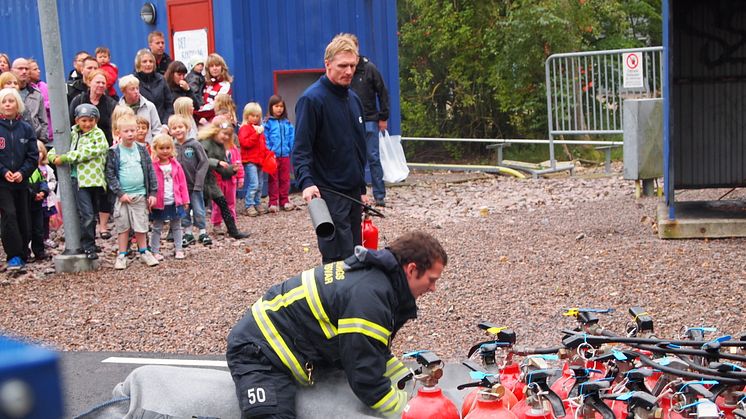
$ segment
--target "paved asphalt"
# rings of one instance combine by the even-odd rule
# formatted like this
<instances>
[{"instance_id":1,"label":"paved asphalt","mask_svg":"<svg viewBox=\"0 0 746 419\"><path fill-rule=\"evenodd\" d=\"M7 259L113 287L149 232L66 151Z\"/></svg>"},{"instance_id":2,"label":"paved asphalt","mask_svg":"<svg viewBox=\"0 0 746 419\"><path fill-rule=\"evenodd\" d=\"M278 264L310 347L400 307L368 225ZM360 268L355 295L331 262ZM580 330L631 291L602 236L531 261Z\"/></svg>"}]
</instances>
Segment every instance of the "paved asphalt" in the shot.
<instances>
[{"instance_id":1,"label":"paved asphalt","mask_svg":"<svg viewBox=\"0 0 746 419\"><path fill-rule=\"evenodd\" d=\"M204 356L146 353L81 352L60 352L61 372L63 379L63 389L65 404L65 417L70 418L85 412L91 408L112 398L112 391L116 385L124 380L130 372L143 364L101 363L106 359L112 357L124 357L170 359L210 360L215 361L225 361L224 355ZM210 366L214 369L220 367Z\"/></svg>"}]
</instances>

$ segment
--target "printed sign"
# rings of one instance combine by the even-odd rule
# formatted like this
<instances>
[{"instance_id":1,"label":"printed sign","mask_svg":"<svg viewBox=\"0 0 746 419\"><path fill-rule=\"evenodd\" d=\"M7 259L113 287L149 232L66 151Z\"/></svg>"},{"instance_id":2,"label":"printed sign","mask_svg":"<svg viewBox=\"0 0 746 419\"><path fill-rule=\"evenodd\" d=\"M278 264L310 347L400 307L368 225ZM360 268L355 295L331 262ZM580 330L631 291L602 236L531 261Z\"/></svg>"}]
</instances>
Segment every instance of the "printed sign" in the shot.
<instances>
[{"instance_id":1,"label":"printed sign","mask_svg":"<svg viewBox=\"0 0 746 419\"><path fill-rule=\"evenodd\" d=\"M623 66L623 87L629 89L644 88L643 61L642 52L634 52L632 53L626 53L622 54Z\"/></svg>"},{"instance_id":2,"label":"printed sign","mask_svg":"<svg viewBox=\"0 0 746 419\"><path fill-rule=\"evenodd\" d=\"M206 59L208 54L208 42L207 29L199 29L195 30L191 30L175 32L173 37L174 53L173 59L183 62L187 66L187 70L191 70L190 59L196 56Z\"/></svg>"}]
</instances>

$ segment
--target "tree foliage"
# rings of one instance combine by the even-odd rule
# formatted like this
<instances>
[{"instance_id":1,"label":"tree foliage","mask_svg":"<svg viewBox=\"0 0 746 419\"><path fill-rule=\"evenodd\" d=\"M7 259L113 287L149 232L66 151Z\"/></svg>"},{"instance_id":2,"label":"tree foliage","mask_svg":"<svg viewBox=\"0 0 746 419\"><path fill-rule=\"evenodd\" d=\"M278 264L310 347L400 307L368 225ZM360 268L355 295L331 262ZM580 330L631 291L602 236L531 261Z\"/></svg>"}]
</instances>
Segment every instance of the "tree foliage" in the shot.
<instances>
[{"instance_id":1,"label":"tree foliage","mask_svg":"<svg viewBox=\"0 0 746 419\"><path fill-rule=\"evenodd\" d=\"M660 46L661 32L660 0L399 0L400 60L402 131L408 136L425 136L459 138L545 138L547 133L546 100L544 62L550 54L562 52L625 48L655 44ZM456 155L461 148L452 146L451 153Z\"/></svg>"}]
</instances>

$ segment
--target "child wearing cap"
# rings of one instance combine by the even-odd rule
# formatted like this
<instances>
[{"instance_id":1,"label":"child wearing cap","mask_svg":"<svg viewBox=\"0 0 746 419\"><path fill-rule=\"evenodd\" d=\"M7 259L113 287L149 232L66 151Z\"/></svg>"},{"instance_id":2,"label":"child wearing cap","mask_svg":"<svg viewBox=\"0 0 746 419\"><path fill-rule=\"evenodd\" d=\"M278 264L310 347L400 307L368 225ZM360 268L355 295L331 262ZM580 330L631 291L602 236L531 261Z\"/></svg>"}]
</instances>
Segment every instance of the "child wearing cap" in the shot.
<instances>
[{"instance_id":1,"label":"child wearing cap","mask_svg":"<svg viewBox=\"0 0 746 419\"><path fill-rule=\"evenodd\" d=\"M156 197L158 186L158 181L152 165L152 161L145 148L136 142L137 123L135 117L126 115L119 119L117 126L120 143L109 148L106 166L106 176L110 190L117 198L114 206L113 217L117 233L118 253L114 266L118 270L126 269L130 229L134 232L141 261L150 266L159 265L158 261L148 249L146 235L149 229L148 216L151 209L156 203Z\"/></svg>"},{"instance_id":2,"label":"child wearing cap","mask_svg":"<svg viewBox=\"0 0 746 419\"><path fill-rule=\"evenodd\" d=\"M108 144L105 134L97 125L99 118L99 112L95 105L88 104L80 104L74 109L75 124L71 130L71 138L70 151L59 155L54 147L49 151L48 160L56 166L66 164L70 166L73 189L77 191L75 196L80 219L81 239L81 244L88 259L97 259L99 248L95 245L96 230L96 220L95 216L107 201L106 186L106 178L104 173Z\"/></svg>"},{"instance_id":3,"label":"child wearing cap","mask_svg":"<svg viewBox=\"0 0 746 419\"><path fill-rule=\"evenodd\" d=\"M198 110L204 104L203 93L206 82L205 76L203 75L204 67L204 57L196 56L191 58L189 62L191 69L185 78L189 85L191 90L194 94L197 103L195 105Z\"/></svg>"}]
</instances>

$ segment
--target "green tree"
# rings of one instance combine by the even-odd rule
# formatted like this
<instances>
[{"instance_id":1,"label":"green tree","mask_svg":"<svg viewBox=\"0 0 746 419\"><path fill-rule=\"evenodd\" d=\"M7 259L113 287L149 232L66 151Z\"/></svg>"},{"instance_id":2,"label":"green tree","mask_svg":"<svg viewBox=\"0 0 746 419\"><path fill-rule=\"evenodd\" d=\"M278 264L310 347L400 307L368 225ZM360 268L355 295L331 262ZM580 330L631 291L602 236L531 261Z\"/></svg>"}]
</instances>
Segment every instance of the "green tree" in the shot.
<instances>
[{"instance_id":1,"label":"green tree","mask_svg":"<svg viewBox=\"0 0 746 419\"><path fill-rule=\"evenodd\" d=\"M547 131L544 62L549 55L560 52L625 48L644 45L660 40L660 0L399 0L402 131L409 136L425 136L475 138L545 138ZM460 158L463 152L479 153L485 149L481 146L451 146L446 146L452 157Z\"/></svg>"}]
</instances>

